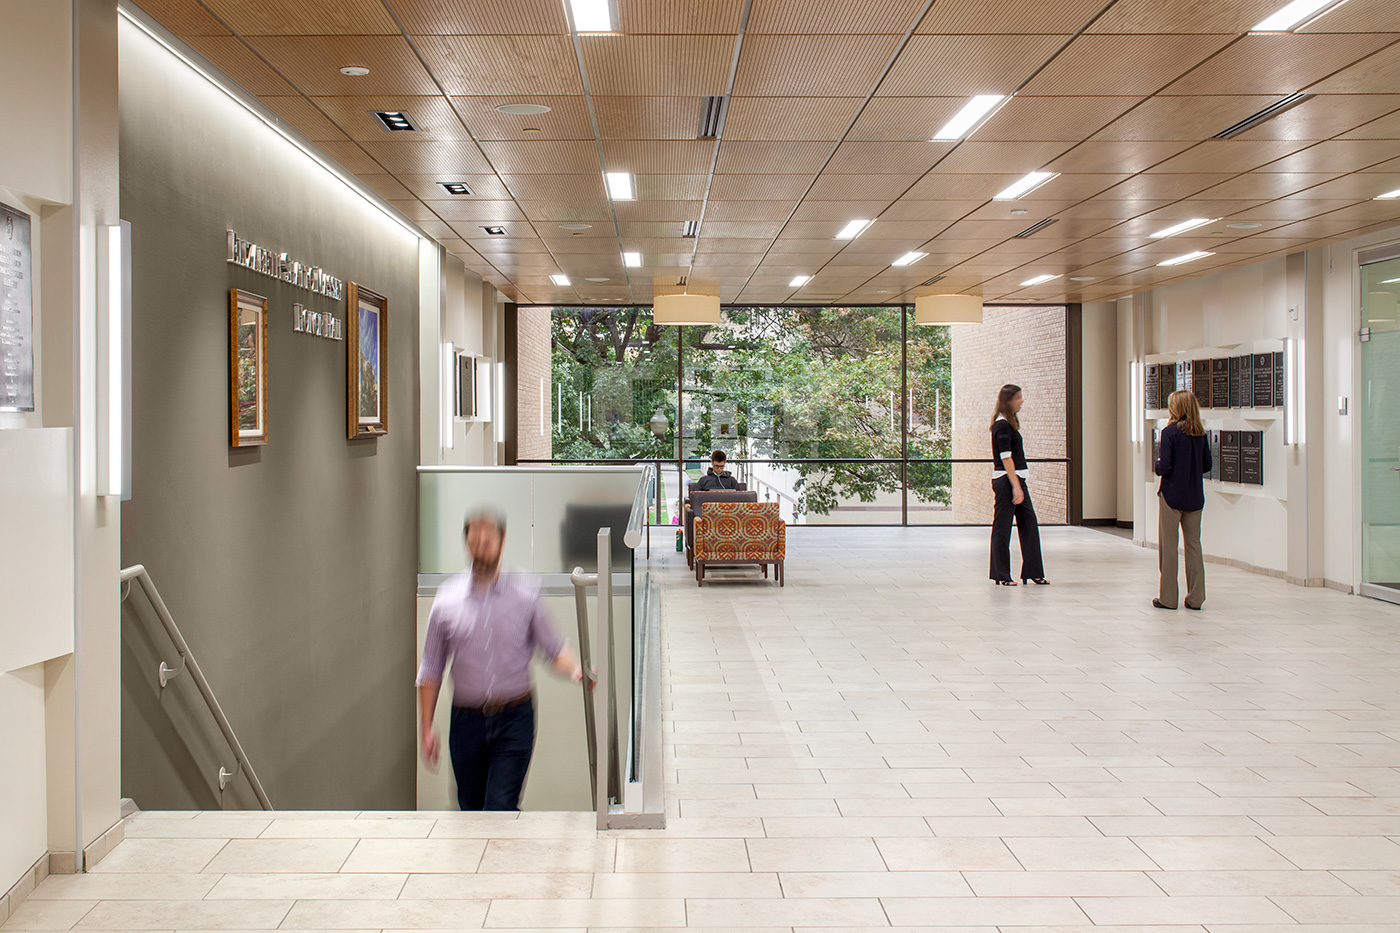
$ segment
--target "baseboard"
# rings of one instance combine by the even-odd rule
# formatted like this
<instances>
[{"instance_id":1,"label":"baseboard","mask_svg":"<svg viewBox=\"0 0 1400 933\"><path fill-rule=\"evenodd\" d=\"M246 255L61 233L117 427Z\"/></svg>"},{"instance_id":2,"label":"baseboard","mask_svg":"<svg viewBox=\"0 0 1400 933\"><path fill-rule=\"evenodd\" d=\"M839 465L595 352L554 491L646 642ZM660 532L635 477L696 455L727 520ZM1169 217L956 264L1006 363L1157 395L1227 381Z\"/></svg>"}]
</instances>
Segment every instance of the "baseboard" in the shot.
<instances>
[{"instance_id":1,"label":"baseboard","mask_svg":"<svg viewBox=\"0 0 1400 933\"><path fill-rule=\"evenodd\" d=\"M1323 585L1327 588L1336 590L1349 595L1354 595L1354 588L1352 585L1323 578Z\"/></svg>"},{"instance_id":2,"label":"baseboard","mask_svg":"<svg viewBox=\"0 0 1400 933\"><path fill-rule=\"evenodd\" d=\"M83 852L83 871L90 871L117 845L124 840L124 818L119 820L96 840L85 848Z\"/></svg>"},{"instance_id":3,"label":"baseboard","mask_svg":"<svg viewBox=\"0 0 1400 933\"><path fill-rule=\"evenodd\" d=\"M0 925L2 925L17 911L20 906L48 876L50 872L49 864L50 856L46 853L25 871L22 877L11 886L4 895L0 895Z\"/></svg>"},{"instance_id":4,"label":"baseboard","mask_svg":"<svg viewBox=\"0 0 1400 933\"><path fill-rule=\"evenodd\" d=\"M1110 518L1088 519L1081 519L1080 525L1088 527L1115 527L1119 524L1116 519Z\"/></svg>"},{"instance_id":5,"label":"baseboard","mask_svg":"<svg viewBox=\"0 0 1400 933\"><path fill-rule=\"evenodd\" d=\"M1134 523L1131 521L1116 520L1116 524L1118 528L1130 530L1134 529Z\"/></svg>"}]
</instances>

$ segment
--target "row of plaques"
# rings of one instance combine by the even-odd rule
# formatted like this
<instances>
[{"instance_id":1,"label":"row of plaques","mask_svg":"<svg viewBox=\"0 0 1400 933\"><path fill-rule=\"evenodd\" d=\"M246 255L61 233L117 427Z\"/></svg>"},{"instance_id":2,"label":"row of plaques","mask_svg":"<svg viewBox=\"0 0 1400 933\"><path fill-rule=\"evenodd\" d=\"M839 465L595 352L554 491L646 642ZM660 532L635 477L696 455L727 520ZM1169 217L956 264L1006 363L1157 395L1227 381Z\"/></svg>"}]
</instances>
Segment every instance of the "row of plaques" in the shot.
<instances>
[{"instance_id":1,"label":"row of plaques","mask_svg":"<svg viewBox=\"0 0 1400 933\"><path fill-rule=\"evenodd\" d=\"M1211 481L1259 486L1264 485L1263 459L1263 431L1210 430L1206 434L1212 457L1212 468L1205 478ZM1153 431L1153 461L1157 460L1160 453L1160 428Z\"/></svg>"},{"instance_id":2,"label":"row of plaques","mask_svg":"<svg viewBox=\"0 0 1400 933\"><path fill-rule=\"evenodd\" d=\"M1144 405L1149 410L1166 408L1170 394L1178 390L1192 392L1200 408L1215 409L1275 408L1284 405L1284 353L1277 351L1238 356L1178 361L1174 363L1147 364L1144 368Z\"/></svg>"}]
</instances>

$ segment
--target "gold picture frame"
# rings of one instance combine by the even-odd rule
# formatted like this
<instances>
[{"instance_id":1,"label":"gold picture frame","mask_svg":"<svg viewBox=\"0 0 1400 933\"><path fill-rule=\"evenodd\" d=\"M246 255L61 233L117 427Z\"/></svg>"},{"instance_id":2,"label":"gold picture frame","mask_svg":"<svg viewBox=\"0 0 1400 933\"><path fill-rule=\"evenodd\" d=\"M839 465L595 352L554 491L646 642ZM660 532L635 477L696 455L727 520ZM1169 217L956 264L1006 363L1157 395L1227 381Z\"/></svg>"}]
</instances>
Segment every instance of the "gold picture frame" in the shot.
<instances>
[{"instance_id":1,"label":"gold picture frame","mask_svg":"<svg viewBox=\"0 0 1400 933\"><path fill-rule=\"evenodd\" d=\"M234 448L267 445L269 438L267 378L268 316L266 298L235 288L230 290L229 311L230 444Z\"/></svg>"},{"instance_id":2,"label":"gold picture frame","mask_svg":"<svg viewBox=\"0 0 1400 933\"><path fill-rule=\"evenodd\" d=\"M349 439L381 436L388 433L387 362L385 350L387 346L387 298L351 281L348 288L347 315L347 430Z\"/></svg>"}]
</instances>

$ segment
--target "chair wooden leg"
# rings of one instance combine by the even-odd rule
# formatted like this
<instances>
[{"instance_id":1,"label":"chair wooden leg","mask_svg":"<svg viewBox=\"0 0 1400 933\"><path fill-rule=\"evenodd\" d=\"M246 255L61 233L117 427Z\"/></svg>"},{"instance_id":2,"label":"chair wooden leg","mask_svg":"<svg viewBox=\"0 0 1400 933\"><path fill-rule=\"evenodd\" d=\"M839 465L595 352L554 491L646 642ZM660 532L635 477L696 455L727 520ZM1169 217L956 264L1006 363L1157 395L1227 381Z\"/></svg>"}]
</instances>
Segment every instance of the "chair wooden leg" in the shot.
<instances>
[{"instance_id":1,"label":"chair wooden leg","mask_svg":"<svg viewBox=\"0 0 1400 933\"><path fill-rule=\"evenodd\" d=\"M762 575L765 579L768 577L768 564L760 562L760 564Z\"/></svg>"},{"instance_id":2,"label":"chair wooden leg","mask_svg":"<svg viewBox=\"0 0 1400 933\"><path fill-rule=\"evenodd\" d=\"M776 563L776 574L780 586L785 586L785 568L784 561L781 560Z\"/></svg>"},{"instance_id":3,"label":"chair wooden leg","mask_svg":"<svg viewBox=\"0 0 1400 933\"><path fill-rule=\"evenodd\" d=\"M697 586L703 586L704 578L704 561L696 559L695 564L695 570L697 582Z\"/></svg>"}]
</instances>

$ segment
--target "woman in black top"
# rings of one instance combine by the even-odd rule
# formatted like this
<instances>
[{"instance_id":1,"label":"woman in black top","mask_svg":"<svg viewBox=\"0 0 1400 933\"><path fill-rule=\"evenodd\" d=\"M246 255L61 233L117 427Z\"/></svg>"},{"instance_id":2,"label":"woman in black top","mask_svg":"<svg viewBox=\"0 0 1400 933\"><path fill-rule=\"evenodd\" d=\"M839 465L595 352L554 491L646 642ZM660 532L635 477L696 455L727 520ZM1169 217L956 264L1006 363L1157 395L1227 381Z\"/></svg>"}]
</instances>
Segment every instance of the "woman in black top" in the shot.
<instances>
[{"instance_id":1,"label":"woman in black top","mask_svg":"<svg viewBox=\"0 0 1400 933\"><path fill-rule=\"evenodd\" d=\"M1018 414L1024 402L1021 387L1008 384L1000 389L991 426L994 508L991 537L990 579L1003 586L1016 586L1010 572L1010 540L1013 517L1018 530L1022 559L1020 581L1045 585L1049 582L1044 576L1037 520L1026 482L1028 472L1019 425Z\"/></svg>"},{"instance_id":2,"label":"woman in black top","mask_svg":"<svg viewBox=\"0 0 1400 933\"><path fill-rule=\"evenodd\" d=\"M1178 597L1177 558L1178 529L1184 542L1187 588L1185 603L1188 609L1200 610L1205 598L1205 579L1201 537L1201 519L1204 502L1203 476L1212 470L1212 458L1194 393L1175 390L1168 399L1170 423L1161 431L1159 455L1153 467L1161 480L1159 488L1159 547L1160 595L1151 602L1156 608L1176 610Z\"/></svg>"}]
</instances>

